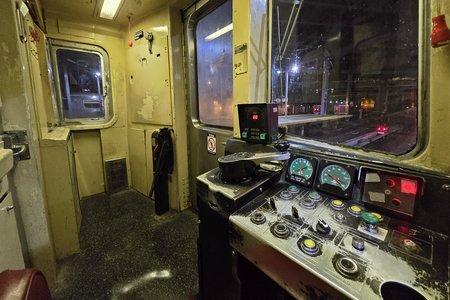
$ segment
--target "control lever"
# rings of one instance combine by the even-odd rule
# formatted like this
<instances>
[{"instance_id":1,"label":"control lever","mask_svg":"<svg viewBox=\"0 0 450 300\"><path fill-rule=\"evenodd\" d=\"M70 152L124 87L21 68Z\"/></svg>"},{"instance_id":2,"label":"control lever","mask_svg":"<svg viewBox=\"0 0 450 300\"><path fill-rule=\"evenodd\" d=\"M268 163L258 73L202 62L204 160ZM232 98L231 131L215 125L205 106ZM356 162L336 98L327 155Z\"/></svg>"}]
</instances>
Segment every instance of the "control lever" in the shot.
<instances>
[{"instance_id":1,"label":"control lever","mask_svg":"<svg viewBox=\"0 0 450 300\"><path fill-rule=\"evenodd\" d=\"M277 208L274 200L273 197L269 197L269 202L270 206L273 210L277 211Z\"/></svg>"},{"instance_id":2,"label":"control lever","mask_svg":"<svg viewBox=\"0 0 450 300\"><path fill-rule=\"evenodd\" d=\"M251 177L255 170L258 165L263 162L272 161L288 160L291 157L289 152L280 153L282 152L255 153L249 152L239 152L232 154L228 155L218 158L218 163L221 170L223 179L227 181L239 181Z\"/></svg>"}]
</instances>

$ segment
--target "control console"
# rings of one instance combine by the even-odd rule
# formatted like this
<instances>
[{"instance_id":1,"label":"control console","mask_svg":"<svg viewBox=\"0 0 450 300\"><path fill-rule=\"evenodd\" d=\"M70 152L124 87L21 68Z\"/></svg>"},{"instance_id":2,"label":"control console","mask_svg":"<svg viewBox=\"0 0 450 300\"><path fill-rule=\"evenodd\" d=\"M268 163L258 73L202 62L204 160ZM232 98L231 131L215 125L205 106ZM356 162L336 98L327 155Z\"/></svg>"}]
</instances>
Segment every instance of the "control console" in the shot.
<instances>
[{"instance_id":1,"label":"control console","mask_svg":"<svg viewBox=\"0 0 450 300\"><path fill-rule=\"evenodd\" d=\"M230 216L232 247L244 256L296 298L308 297L312 298L393 299L398 296L407 299L448 299L449 295L447 245L449 240L446 236L389 216L372 209L379 206L367 206L365 202L375 199L372 192L383 193L389 199L385 189L379 192L372 183L379 179L374 175L366 176L371 183L370 190L363 191L363 201L352 200L353 186L357 179L357 167L340 162L330 162L311 157L292 155L285 177L289 181L282 180ZM416 190L423 183L412 176L403 181L405 186L414 188L414 194L409 189L406 199L410 202L406 212L411 213ZM392 184L387 172L377 173L383 184ZM402 185L402 179L397 176L394 183ZM396 198L401 197L401 187L397 193Z\"/></svg>"}]
</instances>

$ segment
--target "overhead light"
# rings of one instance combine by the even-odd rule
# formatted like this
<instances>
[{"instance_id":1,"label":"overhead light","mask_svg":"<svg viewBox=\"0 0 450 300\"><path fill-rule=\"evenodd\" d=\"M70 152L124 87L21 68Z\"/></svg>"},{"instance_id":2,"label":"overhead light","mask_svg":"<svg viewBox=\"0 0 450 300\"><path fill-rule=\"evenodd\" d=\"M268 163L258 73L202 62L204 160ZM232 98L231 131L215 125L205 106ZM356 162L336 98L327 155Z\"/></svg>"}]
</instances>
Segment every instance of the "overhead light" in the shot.
<instances>
[{"instance_id":1,"label":"overhead light","mask_svg":"<svg viewBox=\"0 0 450 300\"><path fill-rule=\"evenodd\" d=\"M222 28L207 36L205 39L209 41L213 40L226 33L232 30L233 28L233 24L230 24Z\"/></svg>"},{"instance_id":2,"label":"overhead light","mask_svg":"<svg viewBox=\"0 0 450 300\"><path fill-rule=\"evenodd\" d=\"M118 9L123 0L104 0L103 3L100 13L100 16L101 18L112 19L116 16Z\"/></svg>"}]
</instances>

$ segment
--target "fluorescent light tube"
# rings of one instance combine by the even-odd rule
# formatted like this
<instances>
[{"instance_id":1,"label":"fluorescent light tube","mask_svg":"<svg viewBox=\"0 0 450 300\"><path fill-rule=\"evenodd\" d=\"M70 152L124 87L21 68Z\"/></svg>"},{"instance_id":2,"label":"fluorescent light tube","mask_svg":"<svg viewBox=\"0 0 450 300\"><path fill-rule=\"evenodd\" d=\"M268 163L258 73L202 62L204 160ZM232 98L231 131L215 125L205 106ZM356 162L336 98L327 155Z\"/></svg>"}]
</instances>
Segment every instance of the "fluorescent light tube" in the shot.
<instances>
[{"instance_id":1,"label":"fluorescent light tube","mask_svg":"<svg viewBox=\"0 0 450 300\"><path fill-rule=\"evenodd\" d=\"M101 10L100 15L101 18L112 19L116 16L118 9L122 1L123 0L104 0Z\"/></svg>"},{"instance_id":2,"label":"fluorescent light tube","mask_svg":"<svg viewBox=\"0 0 450 300\"><path fill-rule=\"evenodd\" d=\"M206 40L210 41L232 30L233 28L233 24L230 24L226 26L209 35L205 38Z\"/></svg>"}]
</instances>

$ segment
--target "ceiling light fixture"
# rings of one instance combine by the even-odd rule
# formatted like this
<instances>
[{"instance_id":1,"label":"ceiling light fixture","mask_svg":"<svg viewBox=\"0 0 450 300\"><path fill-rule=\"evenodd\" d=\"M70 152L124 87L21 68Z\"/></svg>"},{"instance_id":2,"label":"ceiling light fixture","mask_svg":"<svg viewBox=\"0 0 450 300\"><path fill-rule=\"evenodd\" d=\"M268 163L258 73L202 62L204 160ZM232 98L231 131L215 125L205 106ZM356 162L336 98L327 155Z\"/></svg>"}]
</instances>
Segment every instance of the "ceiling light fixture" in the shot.
<instances>
[{"instance_id":1,"label":"ceiling light fixture","mask_svg":"<svg viewBox=\"0 0 450 300\"><path fill-rule=\"evenodd\" d=\"M233 28L233 24L230 24L222 28L207 36L205 39L209 41L213 40L218 37L232 30Z\"/></svg>"},{"instance_id":2,"label":"ceiling light fixture","mask_svg":"<svg viewBox=\"0 0 450 300\"><path fill-rule=\"evenodd\" d=\"M100 16L101 18L112 19L116 16L118 9L123 0L104 0L103 3L100 13Z\"/></svg>"}]
</instances>

